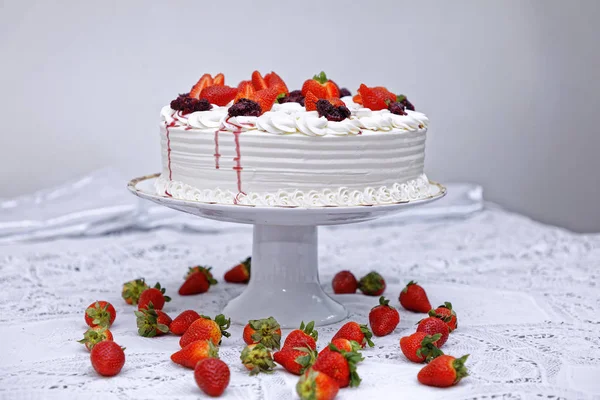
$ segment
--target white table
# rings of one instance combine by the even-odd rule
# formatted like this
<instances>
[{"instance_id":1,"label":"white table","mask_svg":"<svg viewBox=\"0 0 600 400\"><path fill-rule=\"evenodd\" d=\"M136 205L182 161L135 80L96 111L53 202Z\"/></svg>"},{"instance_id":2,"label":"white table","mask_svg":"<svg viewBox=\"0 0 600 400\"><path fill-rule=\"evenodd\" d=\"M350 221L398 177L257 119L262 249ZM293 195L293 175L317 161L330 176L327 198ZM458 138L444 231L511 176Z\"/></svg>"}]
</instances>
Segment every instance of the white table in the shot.
<instances>
[{"instance_id":1,"label":"white table","mask_svg":"<svg viewBox=\"0 0 600 400\"><path fill-rule=\"evenodd\" d=\"M422 316L400 309L401 323L393 334L375 340L376 348L364 350L365 361L358 368L363 381L359 388L341 390L338 399L362 398L431 399L549 398L553 396L569 399L600 398L600 235L579 235L543 225L493 207L465 219L448 219L435 222L400 224L389 220L371 223L320 229L320 260L322 285L330 292L330 279L337 270L350 269L358 276L375 269L381 272L389 283L385 294L398 307L397 297L404 283L414 278L427 289L433 306L451 300L459 316L459 326L442 350L457 357L469 353L468 365L471 375L455 387L445 390L420 386L415 378L420 366L409 362L400 354L399 338L415 330L415 324ZM195 399L203 396L194 383L192 371L173 364L168 357L179 348L176 335L150 339L137 336L133 308L120 300L121 283L143 275L150 283L160 280L174 300L164 308L172 317L189 307L213 316L228 300L242 291L243 287L221 282L204 295L181 297L176 293L187 267L199 263L212 265L218 279L229 266L251 254L251 229L241 226L237 229L209 232L180 232L167 229L136 231L93 238L66 239L0 246L0 398L76 399L81 398L123 399ZM126 347L126 365L115 378L99 378L91 367L88 352L78 342L86 328L83 319L83 308L98 298L113 302L119 314L112 329L117 343ZM240 326L233 326L231 339L225 339L219 353L232 371L231 383L223 399L294 399L296 377L279 368L273 374L250 377L238 360L243 346ZM334 297L351 309L351 319L363 323L378 299L357 294ZM342 323L318 329L322 348Z\"/></svg>"}]
</instances>

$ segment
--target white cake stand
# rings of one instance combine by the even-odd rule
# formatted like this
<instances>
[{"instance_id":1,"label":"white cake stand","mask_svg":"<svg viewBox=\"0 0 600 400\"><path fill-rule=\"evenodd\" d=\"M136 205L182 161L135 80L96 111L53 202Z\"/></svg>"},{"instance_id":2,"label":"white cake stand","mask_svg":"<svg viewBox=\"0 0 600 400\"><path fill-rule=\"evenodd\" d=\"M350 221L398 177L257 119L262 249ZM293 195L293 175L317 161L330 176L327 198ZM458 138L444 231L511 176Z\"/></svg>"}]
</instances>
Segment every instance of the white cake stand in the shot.
<instances>
[{"instance_id":1,"label":"white cake stand","mask_svg":"<svg viewBox=\"0 0 600 400\"><path fill-rule=\"evenodd\" d=\"M174 209L210 219L254 225L253 234L252 267L251 278L245 291L227 304L222 312L236 324L246 324L249 319L263 318L270 315L276 318L282 327L298 327L301 321L315 321L317 326L339 322L348 316L347 310L323 291L318 277L318 241L317 226L345 224L367 221L418 206L443 197L447 191L442 185L431 182L431 198L396 204L377 206L334 207L312 208L257 207L250 206L211 204L194 201L179 200L155 194L154 183L159 174L132 179L127 188L137 196Z\"/></svg>"}]
</instances>

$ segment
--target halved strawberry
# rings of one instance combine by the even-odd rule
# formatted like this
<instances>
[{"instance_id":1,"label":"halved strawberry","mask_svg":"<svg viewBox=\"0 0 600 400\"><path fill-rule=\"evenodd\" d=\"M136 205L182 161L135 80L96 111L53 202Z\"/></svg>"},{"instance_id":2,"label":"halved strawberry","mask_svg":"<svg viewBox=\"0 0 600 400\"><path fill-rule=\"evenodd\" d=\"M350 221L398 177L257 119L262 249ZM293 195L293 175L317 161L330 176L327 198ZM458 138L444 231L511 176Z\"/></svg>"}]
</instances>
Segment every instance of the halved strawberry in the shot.
<instances>
[{"instance_id":1,"label":"halved strawberry","mask_svg":"<svg viewBox=\"0 0 600 400\"><path fill-rule=\"evenodd\" d=\"M335 83L327 78L326 74L322 71L320 74L316 75L311 79L305 81L302 87L302 93L305 97L309 91L313 93L317 98L322 99L327 99L331 98L340 97L339 89Z\"/></svg>"},{"instance_id":2,"label":"halved strawberry","mask_svg":"<svg viewBox=\"0 0 600 400\"><path fill-rule=\"evenodd\" d=\"M387 109L390 102L396 102L396 96L383 87L368 87L362 83L358 90L361 97L363 106L372 110L378 110Z\"/></svg>"},{"instance_id":3,"label":"halved strawberry","mask_svg":"<svg viewBox=\"0 0 600 400\"><path fill-rule=\"evenodd\" d=\"M245 81L241 81L239 85L238 86L238 92L235 98L235 102L242 98L251 99L255 91L251 81L247 80Z\"/></svg>"},{"instance_id":4,"label":"halved strawberry","mask_svg":"<svg viewBox=\"0 0 600 400\"><path fill-rule=\"evenodd\" d=\"M335 107L344 106L345 108L346 104L339 98L331 98L327 100Z\"/></svg>"},{"instance_id":5,"label":"halved strawberry","mask_svg":"<svg viewBox=\"0 0 600 400\"><path fill-rule=\"evenodd\" d=\"M189 96L190 97L198 99L200 98L200 95L203 89L209 86L213 86L213 80L210 74L204 74L192 88L190 91Z\"/></svg>"},{"instance_id":6,"label":"halved strawberry","mask_svg":"<svg viewBox=\"0 0 600 400\"><path fill-rule=\"evenodd\" d=\"M287 96L289 93L287 86L280 76L274 72L271 72L265 75L264 79L266 83L269 88L273 88L277 90L278 94L284 94Z\"/></svg>"},{"instance_id":7,"label":"halved strawberry","mask_svg":"<svg viewBox=\"0 0 600 400\"><path fill-rule=\"evenodd\" d=\"M305 96L305 105L306 111L316 111L317 109L316 104L319 99L318 97L314 95L311 91L308 91Z\"/></svg>"},{"instance_id":8,"label":"halved strawberry","mask_svg":"<svg viewBox=\"0 0 600 400\"><path fill-rule=\"evenodd\" d=\"M252 82L253 86L256 91L257 91L269 88L265 80L259 71L255 70L252 74Z\"/></svg>"},{"instance_id":9,"label":"halved strawberry","mask_svg":"<svg viewBox=\"0 0 600 400\"><path fill-rule=\"evenodd\" d=\"M361 104L362 106L363 102L362 104L362 99L360 93L358 93L354 96L353 97L353 102L357 104Z\"/></svg>"},{"instance_id":10,"label":"halved strawberry","mask_svg":"<svg viewBox=\"0 0 600 400\"><path fill-rule=\"evenodd\" d=\"M262 90L256 91L253 95L251 100L252 100L259 104L261 110L261 114L271 110L272 107L278 95L277 91L272 88L268 88Z\"/></svg>"},{"instance_id":11,"label":"halved strawberry","mask_svg":"<svg viewBox=\"0 0 600 400\"><path fill-rule=\"evenodd\" d=\"M215 76L213 79L213 85L216 86L224 86L225 82L224 84L225 79L223 73L220 73L216 75Z\"/></svg>"},{"instance_id":12,"label":"halved strawberry","mask_svg":"<svg viewBox=\"0 0 600 400\"><path fill-rule=\"evenodd\" d=\"M227 86L217 86L213 85L203 89L199 97L208 100L212 104L220 106L224 106L226 105L235 98L238 92L238 89Z\"/></svg>"}]
</instances>

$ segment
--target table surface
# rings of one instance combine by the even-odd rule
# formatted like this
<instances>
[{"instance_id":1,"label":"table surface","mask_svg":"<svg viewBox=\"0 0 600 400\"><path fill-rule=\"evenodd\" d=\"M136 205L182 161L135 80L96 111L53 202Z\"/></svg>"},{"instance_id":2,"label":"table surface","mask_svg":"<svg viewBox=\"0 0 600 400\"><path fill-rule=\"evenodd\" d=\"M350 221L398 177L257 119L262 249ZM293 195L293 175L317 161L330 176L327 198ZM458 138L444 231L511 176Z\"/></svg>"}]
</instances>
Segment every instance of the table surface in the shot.
<instances>
[{"instance_id":1,"label":"table surface","mask_svg":"<svg viewBox=\"0 0 600 400\"><path fill-rule=\"evenodd\" d=\"M406 361L399 348L399 338L412 332L421 316L400 308L401 322L392 335L375 339L375 348L363 350L364 360L357 369L363 380L360 388L340 390L339 399L403 398L416 399L564 398L569 399L600 398L600 235L580 235L544 225L494 207L469 217L405 224L400 219L336 227L320 227L320 266L322 286L330 292L330 279L338 270L349 269L359 276L374 269L380 271L389 283L385 295L399 308L398 295L404 284L414 278L426 288L433 306L451 300L458 314L459 326L442 350L457 357L468 353L470 376L451 389L435 389L419 385L415 377L421 366ZM216 276L251 253L251 230L240 225L240 229L200 232L182 232L166 229L136 231L93 238L65 239L0 247L0 371L0 398L196 399L203 396L194 383L192 372L171 362L169 356L178 349L178 337L143 338L137 335L133 310L120 299L121 283L142 276L151 283L159 280L174 299L164 309L173 317L189 307L213 316L244 287L221 282L204 295L181 297L176 293L187 267L196 264L212 265ZM126 348L127 361L120 375L112 378L97 377L89 362L89 354L77 341L84 333L83 309L96 298L113 302L118 314L112 329L116 341ZM243 346L240 326L234 326L220 349L220 357L228 363L233 376L223 399L296 399L294 388L297 378L278 367L275 373L250 377L238 360ZM378 299L357 294L333 296L351 310L350 319L366 324L369 311ZM319 349L325 345L342 323L319 328Z\"/></svg>"}]
</instances>

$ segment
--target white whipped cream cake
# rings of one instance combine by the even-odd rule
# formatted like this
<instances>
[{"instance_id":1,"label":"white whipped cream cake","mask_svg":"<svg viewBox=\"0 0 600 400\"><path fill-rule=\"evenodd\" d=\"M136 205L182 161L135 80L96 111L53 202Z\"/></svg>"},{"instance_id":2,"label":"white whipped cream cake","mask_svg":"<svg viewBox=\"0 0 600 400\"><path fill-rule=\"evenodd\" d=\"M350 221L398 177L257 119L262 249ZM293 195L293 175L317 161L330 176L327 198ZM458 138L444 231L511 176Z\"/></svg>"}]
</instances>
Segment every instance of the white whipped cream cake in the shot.
<instances>
[{"instance_id":1,"label":"white whipped cream cake","mask_svg":"<svg viewBox=\"0 0 600 400\"><path fill-rule=\"evenodd\" d=\"M155 185L158 194L180 199L211 203L258 206L308 207L381 205L411 201L430 197L428 180L424 172L425 142L429 120L402 95L398 96L381 87L361 86L354 97L345 89L340 89L322 73L304 83L302 90L289 92L283 80L274 72L263 76L255 70L251 80L243 81L236 87L225 86L223 74L212 77L206 73L189 93L181 95L161 110L160 132L163 170Z\"/></svg>"}]
</instances>

